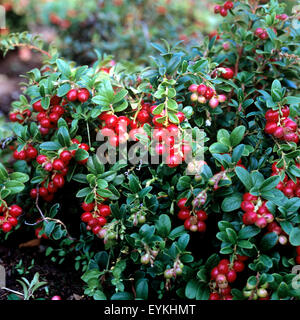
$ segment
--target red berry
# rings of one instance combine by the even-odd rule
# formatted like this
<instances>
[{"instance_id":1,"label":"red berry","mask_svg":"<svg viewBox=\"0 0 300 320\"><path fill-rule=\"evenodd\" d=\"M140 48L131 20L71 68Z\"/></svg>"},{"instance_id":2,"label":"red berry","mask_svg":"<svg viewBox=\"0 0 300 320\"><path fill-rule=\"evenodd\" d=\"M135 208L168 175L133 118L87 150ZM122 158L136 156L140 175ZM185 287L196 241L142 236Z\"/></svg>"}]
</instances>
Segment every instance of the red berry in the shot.
<instances>
[{"instance_id":1,"label":"red berry","mask_svg":"<svg viewBox=\"0 0 300 320\"><path fill-rule=\"evenodd\" d=\"M30 195L32 199L36 199L37 195L37 189L33 188L35 189L31 189L30 194Z\"/></svg>"},{"instance_id":2,"label":"red berry","mask_svg":"<svg viewBox=\"0 0 300 320\"><path fill-rule=\"evenodd\" d=\"M233 78L234 76L234 71L230 68L225 68L225 73L224 71L221 75L223 78L228 80Z\"/></svg>"},{"instance_id":3,"label":"red berry","mask_svg":"<svg viewBox=\"0 0 300 320\"><path fill-rule=\"evenodd\" d=\"M253 195L249 193L245 193L243 196L243 200L246 201L255 201L259 198L258 197Z\"/></svg>"},{"instance_id":4,"label":"red berry","mask_svg":"<svg viewBox=\"0 0 300 320\"><path fill-rule=\"evenodd\" d=\"M1 225L3 226L1 227L4 232L7 233L10 231L11 231L12 227L12 226L9 222L5 222Z\"/></svg>"},{"instance_id":5,"label":"red berry","mask_svg":"<svg viewBox=\"0 0 300 320\"><path fill-rule=\"evenodd\" d=\"M215 280L219 274L219 272L218 267L214 267L211 271L211 278Z\"/></svg>"},{"instance_id":6,"label":"red berry","mask_svg":"<svg viewBox=\"0 0 300 320\"><path fill-rule=\"evenodd\" d=\"M236 262L235 260L233 267L236 272L242 272L244 270L245 266L243 262L238 260Z\"/></svg>"},{"instance_id":7,"label":"red berry","mask_svg":"<svg viewBox=\"0 0 300 320\"><path fill-rule=\"evenodd\" d=\"M166 164L171 168L177 167L178 165L182 163L182 161L181 157L177 154L171 154L166 157Z\"/></svg>"},{"instance_id":8,"label":"red berry","mask_svg":"<svg viewBox=\"0 0 300 320\"><path fill-rule=\"evenodd\" d=\"M78 90L77 98L80 102L84 103L85 102L89 99L90 95L89 91L85 88L82 88Z\"/></svg>"},{"instance_id":9,"label":"red berry","mask_svg":"<svg viewBox=\"0 0 300 320\"><path fill-rule=\"evenodd\" d=\"M22 209L20 206L16 205L12 205L11 207L10 205L9 211L10 215L14 217L17 217L21 215L23 210Z\"/></svg>"},{"instance_id":10,"label":"red berry","mask_svg":"<svg viewBox=\"0 0 300 320\"><path fill-rule=\"evenodd\" d=\"M258 217L256 213L253 211L249 211L245 213L242 218L243 222L245 225L249 225L253 224L257 221Z\"/></svg>"},{"instance_id":11,"label":"red berry","mask_svg":"<svg viewBox=\"0 0 300 320\"><path fill-rule=\"evenodd\" d=\"M151 119L151 118L148 112L144 110L142 110L138 113L137 118L137 119L140 123L144 124L142 123L146 123L150 121Z\"/></svg>"},{"instance_id":12,"label":"red berry","mask_svg":"<svg viewBox=\"0 0 300 320\"><path fill-rule=\"evenodd\" d=\"M39 190L39 195L43 197L46 197L48 194L48 190L44 187L40 187Z\"/></svg>"},{"instance_id":13,"label":"red berry","mask_svg":"<svg viewBox=\"0 0 300 320\"><path fill-rule=\"evenodd\" d=\"M204 96L207 100L211 99L213 97L215 93L214 89L210 87L206 87L206 92L205 90Z\"/></svg>"},{"instance_id":14,"label":"red berry","mask_svg":"<svg viewBox=\"0 0 300 320\"><path fill-rule=\"evenodd\" d=\"M158 143L158 145L157 143L155 147L155 151L158 155L162 155L166 152L166 148L164 144L163 144Z\"/></svg>"},{"instance_id":15,"label":"red berry","mask_svg":"<svg viewBox=\"0 0 300 320\"><path fill-rule=\"evenodd\" d=\"M45 164L43 168L44 168L45 171L51 172L53 169L52 163L50 162L49 162Z\"/></svg>"},{"instance_id":16,"label":"red berry","mask_svg":"<svg viewBox=\"0 0 300 320\"><path fill-rule=\"evenodd\" d=\"M49 115L49 119L52 123L56 124L58 121L60 117L60 116L59 114L55 112L51 112Z\"/></svg>"},{"instance_id":17,"label":"red berry","mask_svg":"<svg viewBox=\"0 0 300 320\"><path fill-rule=\"evenodd\" d=\"M69 101L73 102L77 100L78 94L77 90L75 89L71 89L67 94L66 96L68 100Z\"/></svg>"},{"instance_id":18,"label":"red berry","mask_svg":"<svg viewBox=\"0 0 300 320\"><path fill-rule=\"evenodd\" d=\"M178 214L178 218L181 220L185 220L189 218L190 216L190 211L187 209L181 209Z\"/></svg>"},{"instance_id":19,"label":"red berry","mask_svg":"<svg viewBox=\"0 0 300 320\"><path fill-rule=\"evenodd\" d=\"M48 184L47 191L48 189L48 193L56 193L58 189L51 180Z\"/></svg>"},{"instance_id":20,"label":"red berry","mask_svg":"<svg viewBox=\"0 0 300 320\"><path fill-rule=\"evenodd\" d=\"M10 216L12 217L8 217L7 222L10 223L14 228L18 223L18 222L17 218Z\"/></svg>"},{"instance_id":21,"label":"red berry","mask_svg":"<svg viewBox=\"0 0 300 320\"><path fill-rule=\"evenodd\" d=\"M206 94L208 87L206 85L202 84L201 84L197 87L197 91L200 96L204 96Z\"/></svg>"},{"instance_id":22,"label":"red berry","mask_svg":"<svg viewBox=\"0 0 300 320\"><path fill-rule=\"evenodd\" d=\"M220 5L216 5L214 8L214 13L216 14L220 13L221 6Z\"/></svg>"},{"instance_id":23,"label":"red berry","mask_svg":"<svg viewBox=\"0 0 300 320\"><path fill-rule=\"evenodd\" d=\"M114 147L117 147L119 144L119 137L116 135L112 136L110 136L108 140L110 145Z\"/></svg>"},{"instance_id":24,"label":"red berry","mask_svg":"<svg viewBox=\"0 0 300 320\"><path fill-rule=\"evenodd\" d=\"M98 219L98 223L100 226L104 226L107 222L106 218L102 216L99 216Z\"/></svg>"},{"instance_id":25,"label":"red berry","mask_svg":"<svg viewBox=\"0 0 300 320\"><path fill-rule=\"evenodd\" d=\"M60 159L55 159L53 162L53 169L58 171L62 171L60 170L64 169L65 165L63 161Z\"/></svg>"},{"instance_id":26,"label":"red berry","mask_svg":"<svg viewBox=\"0 0 300 320\"><path fill-rule=\"evenodd\" d=\"M228 13L227 11L223 6L220 10L220 12L221 16L226 17Z\"/></svg>"},{"instance_id":27,"label":"red berry","mask_svg":"<svg viewBox=\"0 0 300 320\"><path fill-rule=\"evenodd\" d=\"M198 221L197 224L197 228L198 232L205 232L206 230L206 223L202 221Z\"/></svg>"},{"instance_id":28,"label":"red berry","mask_svg":"<svg viewBox=\"0 0 300 320\"><path fill-rule=\"evenodd\" d=\"M84 212L81 216L81 220L84 222L88 223L93 217L91 213L89 212Z\"/></svg>"},{"instance_id":29,"label":"red berry","mask_svg":"<svg viewBox=\"0 0 300 320\"><path fill-rule=\"evenodd\" d=\"M201 221L206 221L207 219L207 213L205 211L201 210L196 212L198 220Z\"/></svg>"},{"instance_id":30,"label":"red berry","mask_svg":"<svg viewBox=\"0 0 300 320\"><path fill-rule=\"evenodd\" d=\"M267 220L263 217L261 217L257 219L255 223L256 226L262 229L263 227L264 229L267 225Z\"/></svg>"},{"instance_id":31,"label":"red berry","mask_svg":"<svg viewBox=\"0 0 300 320\"><path fill-rule=\"evenodd\" d=\"M36 149L33 147L28 147L26 151L26 156L31 159L35 159L38 153Z\"/></svg>"},{"instance_id":32,"label":"red berry","mask_svg":"<svg viewBox=\"0 0 300 320\"><path fill-rule=\"evenodd\" d=\"M66 150L65 150L61 152L59 156L62 161L67 164L72 159L72 155L71 152L70 152Z\"/></svg>"},{"instance_id":33,"label":"red berry","mask_svg":"<svg viewBox=\"0 0 300 320\"><path fill-rule=\"evenodd\" d=\"M228 263L219 263L218 268L219 273L222 274L228 274L226 273L230 270L229 269Z\"/></svg>"},{"instance_id":34,"label":"red berry","mask_svg":"<svg viewBox=\"0 0 300 320\"><path fill-rule=\"evenodd\" d=\"M56 187L60 188L64 186L65 181L64 177L60 174L56 174L53 179L53 182Z\"/></svg>"},{"instance_id":35,"label":"red berry","mask_svg":"<svg viewBox=\"0 0 300 320\"><path fill-rule=\"evenodd\" d=\"M178 118L180 123L184 121L185 119L185 114L182 112L177 112L176 115Z\"/></svg>"},{"instance_id":36,"label":"red berry","mask_svg":"<svg viewBox=\"0 0 300 320\"><path fill-rule=\"evenodd\" d=\"M268 134L272 134L276 131L277 127L277 124L274 122L267 122L265 128L265 132Z\"/></svg>"},{"instance_id":37,"label":"red berry","mask_svg":"<svg viewBox=\"0 0 300 320\"><path fill-rule=\"evenodd\" d=\"M229 272L228 270L227 276L226 274L227 280L230 284L231 283L235 281L237 277L236 272L234 270L230 270Z\"/></svg>"},{"instance_id":38,"label":"red berry","mask_svg":"<svg viewBox=\"0 0 300 320\"><path fill-rule=\"evenodd\" d=\"M227 10L231 10L234 6L233 2L231 1L226 1L224 4L224 8Z\"/></svg>"},{"instance_id":39,"label":"red berry","mask_svg":"<svg viewBox=\"0 0 300 320\"><path fill-rule=\"evenodd\" d=\"M33 108L36 112L40 112L44 111L44 110L41 104L41 101L40 100L38 101L33 104Z\"/></svg>"},{"instance_id":40,"label":"red berry","mask_svg":"<svg viewBox=\"0 0 300 320\"><path fill-rule=\"evenodd\" d=\"M177 205L180 209L187 209L187 206L186 208L185 204L187 200L187 198L182 198L178 200Z\"/></svg>"},{"instance_id":41,"label":"red berry","mask_svg":"<svg viewBox=\"0 0 300 320\"><path fill-rule=\"evenodd\" d=\"M220 300L221 298L219 294L217 293L210 293L209 300Z\"/></svg>"},{"instance_id":42,"label":"red berry","mask_svg":"<svg viewBox=\"0 0 300 320\"><path fill-rule=\"evenodd\" d=\"M111 210L109 206L108 205L104 205L102 204L98 206L98 209L101 216L106 217L110 215L111 214Z\"/></svg>"},{"instance_id":43,"label":"red berry","mask_svg":"<svg viewBox=\"0 0 300 320\"><path fill-rule=\"evenodd\" d=\"M87 203L83 202L81 206L83 210L89 212L93 210L95 205L92 201L92 203Z\"/></svg>"},{"instance_id":44,"label":"red berry","mask_svg":"<svg viewBox=\"0 0 300 320\"><path fill-rule=\"evenodd\" d=\"M246 212L251 211L253 211L255 207L253 203L249 201L242 201L241 205L241 209Z\"/></svg>"},{"instance_id":45,"label":"red berry","mask_svg":"<svg viewBox=\"0 0 300 320\"><path fill-rule=\"evenodd\" d=\"M44 128L49 128L51 127L51 123L49 119L47 118L43 118L42 120L41 118L40 125Z\"/></svg>"},{"instance_id":46,"label":"red berry","mask_svg":"<svg viewBox=\"0 0 300 320\"><path fill-rule=\"evenodd\" d=\"M118 117L115 115L110 115L106 117L105 122L107 127L110 128L114 128L118 122Z\"/></svg>"}]
</instances>

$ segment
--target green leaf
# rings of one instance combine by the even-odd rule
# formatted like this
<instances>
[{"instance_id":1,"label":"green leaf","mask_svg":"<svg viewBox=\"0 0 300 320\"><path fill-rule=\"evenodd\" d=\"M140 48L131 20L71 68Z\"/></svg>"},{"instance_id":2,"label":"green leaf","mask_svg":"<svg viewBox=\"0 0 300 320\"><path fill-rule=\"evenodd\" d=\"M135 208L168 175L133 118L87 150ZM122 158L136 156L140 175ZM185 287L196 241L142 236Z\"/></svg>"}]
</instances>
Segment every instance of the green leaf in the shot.
<instances>
[{"instance_id":1,"label":"green leaf","mask_svg":"<svg viewBox=\"0 0 300 320\"><path fill-rule=\"evenodd\" d=\"M1 181L3 182L7 180L8 176L8 174L5 168L1 162L0 165L0 181Z\"/></svg>"},{"instance_id":2,"label":"green leaf","mask_svg":"<svg viewBox=\"0 0 300 320\"><path fill-rule=\"evenodd\" d=\"M124 89L121 89L114 97L112 103L114 104L119 102L125 98L125 97L128 93L128 91Z\"/></svg>"},{"instance_id":3,"label":"green leaf","mask_svg":"<svg viewBox=\"0 0 300 320\"><path fill-rule=\"evenodd\" d=\"M260 233L261 229L255 226L246 226L240 230L238 234L238 238L242 240L243 239L249 239L255 236Z\"/></svg>"},{"instance_id":4,"label":"green leaf","mask_svg":"<svg viewBox=\"0 0 300 320\"><path fill-rule=\"evenodd\" d=\"M244 126L239 126L235 128L230 135L230 141L232 146L236 146L243 140L246 129Z\"/></svg>"},{"instance_id":5,"label":"green leaf","mask_svg":"<svg viewBox=\"0 0 300 320\"><path fill-rule=\"evenodd\" d=\"M185 296L189 299L195 299L198 290L199 282L197 280L193 279L191 281L190 279L186 286L185 291Z\"/></svg>"},{"instance_id":6,"label":"green leaf","mask_svg":"<svg viewBox=\"0 0 300 320\"><path fill-rule=\"evenodd\" d=\"M277 186L280 181L280 176L272 176L270 177L264 181L260 187L260 189L262 193L268 191L269 191L273 189Z\"/></svg>"},{"instance_id":7,"label":"green leaf","mask_svg":"<svg viewBox=\"0 0 300 320\"><path fill-rule=\"evenodd\" d=\"M85 150L80 148L76 151L75 156L75 160L77 161L81 161L87 159L89 157L89 153Z\"/></svg>"},{"instance_id":8,"label":"green leaf","mask_svg":"<svg viewBox=\"0 0 300 320\"><path fill-rule=\"evenodd\" d=\"M243 144L236 146L233 151L232 156L232 160L235 164L236 163L240 160L245 149L245 145Z\"/></svg>"},{"instance_id":9,"label":"green leaf","mask_svg":"<svg viewBox=\"0 0 300 320\"><path fill-rule=\"evenodd\" d=\"M273 248L276 244L278 240L278 235L276 233L272 232L267 234L261 239L259 248L263 251L267 251Z\"/></svg>"},{"instance_id":10,"label":"green leaf","mask_svg":"<svg viewBox=\"0 0 300 320\"><path fill-rule=\"evenodd\" d=\"M160 215L158 220L156 223L157 233L162 237L166 237L170 234L171 228L171 221L168 215L164 214Z\"/></svg>"},{"instance_id":11,"label":"green leaf","mask_svg":"<svg viewBox=\"0 0 300 320\"><path fill-rule=\"evenodd\" d=\"M69 147L70 145L70 140L71 140L68 129L64 126L63 126L58 129L58 139L60 144L64 147Z\"/></svg>"},{"instance_id":12,"label":"green leaf","mask_svg":"<svg viewBox=\"0 0 300 320\"><path fill-rule=\"evenodd\" d=\"M289 238L290 243L294 246L300 246L300 228L298 227L295 228L294 227L290 233Z\"/></svg>"},{"instance_id":13,"label":"green leaf","mask_svg":"<svg viewBox=\"0 0 300 320\"><path fill-rule=\"evenodd\" d=\"M178 227L177 227L171 231L168 237L170 240L174 240L178 237L179 237L184 234L186 233L186 231L183 225L182 225Z\"/></svg>"},{"instance_id":14,"label":"green leaf","mask_svg":"<svg viewBox=\"0 0 300 320\"><path fill-rule=\"evenodd\" d=\"M189 234L183 234L183 235L179 237L178 242L178 246L181 251L184 251L186 248L189 242L190 238Z\"/></svg>"},{"instance_id":15,"label":"green leaf","mask_svg":"<svg viewBox=\"0 0 300 320\"><path fill-rule=\"evenodd\" d=\"M146 300L148 299L148 279L138 279L136 283L136 298Z\"/></svg>"},{"instance_id":16,"label":"green leaf","mask_svg":"<svg viewBox=\"0 0 300 320\"><path fill-rule=\"evenodd\" d=\"M24 185L24 184L18 181L14 180L9 180L11 181L8 181L4 184L7 189L9 189L11 195L12 194L16 194L22 192L25 186Z\"/></svg>"},{"instance_id":17,"label":"green leaf","mask_svg":"<svg viewBox=\"0 0 300 320\"><path fill-rule=\"evenodd\" d=\"M252 187L252 180L250 175L248 171L245 169L241 167L236 167L235 170L236 173L241 182L243 183L247 190L250 190Z\"/></svg>"},{"instance_id":18,"label":"green leaf","mask_svg":"<svg viewBox=\"0 0 300 320\"><path fill-rule=\"evenodd\" d=\"M288 295L289 289L288 285L284 282L281 282L277 290L278 297L281 298L286 298Z\"/></svg>"},{"instance_id":19,"label":"green leaf","mask_svg":"<svg viewBox=\"0 0 300 320\"><path fill-rule=\"evenodd\" d=\"M55 151L60 149L61 148L63 147L59 144L61 143L55 142L45 142L40 145L40 149L51 151Z\"/></svg>"},{"instance_id":20,"label":"green leaf","mask_svg":"<svg viewBox=\"0 0 300 320\"><path fill-rule=\"evenodd\" d=\"M229 147L219 142L215 142L217 143L213 143L209 148L209 150L212 154L215 153L219 154L220 153L227 153L229 151Z\"/></svg>"},{"instance_id":21,"label":"green leaf","mask_svg":"<svg viewBox=\"0 0 300 320\"><path fill-rule=\"evenodd\" d=\"M230 212L239 209L242 201L242 195L238 193L224 199L222 203L221 207L224 212Z\"/></svg>"},{"instance_id":22,"label":"green leaf","mask_svg":"<svg viewBox=\"0 0 300 320\"><path fill-rule=\"evenodd\" d=\"M71 87L70 83L65 83L59 87L57 92L57 96L60 97L62 97L68 93L68 92L71 88Z\"/></svg>"},{"instance_id":23,"label":"green leaf","mask_svg":"<svg viewBox=\"0 0 300 320\"><path fill-rule=\"evenodd\" d=\"M132 300L133 298L132 294L128 292L120 292L116 293L111 296L111 300Z\"/></svg>"},{"instance_id":24,"label":"green leaf","mask_svg":"<svg viewBox=\"0 0 300 320\"><path fill-rule=\"evenodd\" d=\"M96 300L107 300L107 298L105 294L101 291L100 290L96 290L96 291L93 296L93 299Z\"/></svg>"},{"instance_id":25,"label":"green leaf","mask_svg":"<svg viewBox=\"0 0 300 320\"><path fill-rule=\"evenodd\" d=\"M56 62L58 69L64 76L69 77L71 74L70 66L65 61L61 59L57 59Z\"/></svg>"}]
</instances>

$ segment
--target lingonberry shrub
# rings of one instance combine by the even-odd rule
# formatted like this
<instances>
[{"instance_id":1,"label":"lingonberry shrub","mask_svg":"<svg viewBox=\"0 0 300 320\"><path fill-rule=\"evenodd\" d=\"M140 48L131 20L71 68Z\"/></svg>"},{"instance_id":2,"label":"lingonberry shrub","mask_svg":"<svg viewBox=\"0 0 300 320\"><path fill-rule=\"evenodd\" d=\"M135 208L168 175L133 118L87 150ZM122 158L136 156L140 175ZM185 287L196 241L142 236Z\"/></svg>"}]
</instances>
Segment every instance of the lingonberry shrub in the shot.
<instances>
[{"instance_id":1,"label":"lingonberry shrub","mask_svg":"<svg viewBox=\"0 0 300 320\"><path fill-rule=\"evenodd\" d=\"M12 161L0 166L1 232L6 237L13 233L12 226L32 232L49 244L46 253L61 264L67 256L74 258L75 269L84 271L85 294L96 299L118 299L177 298L221 300L244 299L257 300L300 299L299 291L292 269L300 261L299 196L300 160L299 137L299 50L295 44L299 39L299 29L295 28L295 16L284 16L284 5L274 0L264 5L255 0L222 3L217 11L226 17L217 34L206 39L202 45L188 52L179 47L156 45L158 52L149 68L134 71L117 62L108 73L103 68L108 59L101 57L91 67L74 65L51 51L41 70L35 69L27 74L27 87L11 114L13 138L3 140L1 146L13 148ZM128 158L113 160L112 150L123 152L125 144L131 147L138 143L142 146L138 151L139 161L125 149ZM144 154L158 157L160 161L153 163L144 161ZM14 39L1 44L8 49L15 46ZM192 134L186 138L183 134L189 128ZM200 134L202 143L196 139Z\"/></svg>"}]
</instances>

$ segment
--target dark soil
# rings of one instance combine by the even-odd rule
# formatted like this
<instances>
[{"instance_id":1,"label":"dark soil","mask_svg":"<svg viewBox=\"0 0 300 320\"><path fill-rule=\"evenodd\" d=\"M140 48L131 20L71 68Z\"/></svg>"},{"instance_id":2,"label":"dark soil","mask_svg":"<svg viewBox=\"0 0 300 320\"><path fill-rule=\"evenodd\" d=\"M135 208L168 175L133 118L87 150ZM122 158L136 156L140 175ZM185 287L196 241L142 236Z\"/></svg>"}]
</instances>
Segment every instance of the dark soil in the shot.
<instances>
[{"instance_id":1,"label":"dark soil","mask_svg":"<svg viewBox=\"0 0 300 320\"><path fill-rule=\"evenodd\" d=\"M83 293L83 283L79 276L83 275L79 272L75 272L73 264L58 265L51 262L45 255L45 246L41 245L30 248L18 248L18 246L5 247L0 244L0 264L4 266L6 270L6 288L14 290L22 293L22 287L16 280L24 277L30 281L32 280L35 273L38 272L40 275L40 281L46 281L49 289L49 293L48 295L43 287L35 292L34 298L42 298L48 300L55 295L60 295L63 300L81 300ZM0 289L0 300L6 300L11 293L10 291ZM25 274L20 275L18 270L25 268ZM22 267L17 267L17 266L21 259L22 261ZM34 259L33 268L32 265L32 259Z\"/></svg>"}]
</instances>

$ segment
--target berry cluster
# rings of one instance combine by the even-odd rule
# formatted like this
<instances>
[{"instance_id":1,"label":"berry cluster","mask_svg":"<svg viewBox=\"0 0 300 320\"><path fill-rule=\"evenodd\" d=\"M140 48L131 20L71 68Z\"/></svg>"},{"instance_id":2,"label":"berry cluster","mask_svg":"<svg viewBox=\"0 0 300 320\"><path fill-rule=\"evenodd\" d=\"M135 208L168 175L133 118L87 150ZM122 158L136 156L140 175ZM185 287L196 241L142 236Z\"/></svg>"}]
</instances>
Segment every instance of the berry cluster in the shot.
<instances>
[{"instance_id":1,"label":"berry cluster","mask_svg":"<svg viewBox=\"0 0 300 320\"><path fill-rule=\"evenodd\" d=\"M19 160L25 160L29 161L35 159L38 153L37 149L30 144L27 144L27 145L23 147L23 149L19 151L17 150L14 151L13 155L14 159Z\"/></svg>"},{"instance_id":2,"label":"berry cluster","mask_svg":"<svg viewBox=\"0 0 300 320\"><path fill-rule=\"evenodd\" d=\"M145 265L146 265L150 263L152 267L154 262L154 261L158 254L160 252L154 248L155 249L147 249L147 252L142 255L140 259L140 262Z\"/></svg>"},{"instance_id":3,"label":"berry cluster","mask_svg":"<svg viewBox=\"0 0 300 320\"><path fill-rule=\"evenodd\" d=\"M223 6L220 5L216 5L214 8L214 10L215 14L219 14L224 17L226 17L228 14L228 10L229 10L233 9L234 5L232 1L226 1Z\"/></svg>"},{"instance_id":4,"label":"berry cluster","mask_svg":"<svg viewBox=\"0 0 300 320\"><path fill-rule=\"evenodd\" d=\"M193 84L189 86L188 91L192 92L191 97L190 96L191 101L196 102L196 101L201 104L204 104L208 102L210 107L214 109L215 108L221 103L225 102L227 98L224 94L217 95L216 91L212 88L204 84L196 85L198 84Z\"/></svg>"},{"instance_id":5,"label":"berry cluster","mask_svg":"<svg viewBox=\"0 0 300 320\"><path fill-rule=\"evenodd\" d=\"M290 111L288 106L284 106L281 110L273 110L271 109L267 111L265 115L266 121L265 132L274 136L274 137L284 141L299 143L299 130L298 126L296 122L289 118Z\"/></svg>"},{"instance_id":6,"label":"berry cluster","mask_svg":"<svg viewBox=\"0 0 300 320\"><path fill-rule=\"evenodd\" d=\"M247 282L246 286L243 290L243 295L248 298L249 298L252 300L258 300L256 299L263 300L269 300L269 294L267 290L267 289L269 285L267 282L262 285L258 286L249 282Z\"/></svg>"},{"instance_id":7,"label":"berry cluster","mask_svg":"<svg viewBox=\"0 0 300 320\"><path fill-rule=\"evenodd\" d=\"M288 236L282 229L278 224L277 222L273 221L274 222L269 223L267 227L267 229L269 233L273 232L277 234L278 236L278 242L282 245L283 245L287 244L288 240Z\"/></svg>"},{"instance_id":8,"label":"berry cluster","mask_svg":"<svg viewBox=\"0 0 300 320\"><path fill-rule=\"evenodd\" d=\"M178 216L179 219L184 221L184 225L185 229L189 230L192 232L205 232L206 230L206 225L205 221L206 221L208 216L206 212L202 210L196 211L195 214L191 214L191 208L185 206L187 199L188 198L182 198L178 200L177 204L180 209Z\"/></svg>"},{"instance_id":9,"label":"berry cluster","mask_svg":"<svg viewBox=\"0 0 300 320\"><path fill-rule=\"evenodd\" d=\"M237 259L232 263L227 259L222 259L216 267L211 270L211 275L212 287L213 291L210 295L209 300L232 300L231 289L229 283L235 282L237 277L237 273L242 272L245 268L244 261L248 259L248 257L244 256L237 255Z\"/></svg>"},{"instance_id":10,"label":"berry cluster","mask_svg":"<svg viewBox=\"0 0 300 320\"><path fill-rule=\"evenodd\" d=\"M255 36L256 36L262 40L265 40L269 38L269 36L266 30L262 28L258 28L255 30L255 34L254 32Z\"/></svg>"},{"instance_id":11,"label":"berry cluster","mask_svg":"<svg viewBox=\"0 0 300 320\"><path fill-rule=\"evenodd\" d=\"M85 88L81 88L79 89L72 89L68 92L66 96L68 101L73 102L77 101L77 100L81 102L82 103L86 102L89 99L90 95L89 91Z\"/></svg>"},{"instance_id":12,"label":"berry cluster","mask_svg":"<svg viewBox=\"0 0 300 320\"><path fill-rule=\"evenodd\" d=\"M21 207L15 204L10 206L8 206L6 202L2 200L0 207L0 229L6 233L12 230L13 227L17 226L18 222L17 218L21 215L23 211Z\"/></svg>"},{"instance_id":13,"label":"berry cluster","mask_svg":"<svg viewBox=\"0 0 300 320\"><path fill-rule=\"evenodd\" d=\"M40 125L39 129L41 134L43 135L47 135L50 131L50 129L53 129L57 127L57 123L58 121L62 116L65 112L65 108L57 103L60 103L60 98L59 98L55 96L51 99L50 103L51 107L47 110L46 110L42 107L41 100L38 101L33 104L33 110L38 113L36 117Z\"/></svg>"},{"instance_id":14,"label":"berry cluster","mask_svg":"<svg viewBox=\"0 0 300 320\"><path fill-rule=\"evenodd\" d=\"M242 218L244 224L246 225L250 225L254 224L261 229L264 228L270 223L274 220L274 216L271 214L266 205L266 201L263 200L259 197L253 195L249 193L245 193L243 196L243 200L241 203L241 209L245 212Z\"/></svg>"},{"instance_id":15,"label":"berry cluster","mask_svg":"<svg viewBox=\"0 0 300 320\"><path fill-rule=\"evenodd\" d=\"M63 187L65 183L65 178L63 178L67 175L68 169L68 165L73 156L71 152L67 150L63 150L57 158L50 159L46 156L41 154L36 157L37 162L43 169L45 171L50 173L50 176L47 182L47 178L41 183L41 187L37 188L33 188L30 193L30 195L34 200L38 194L46 201L53 201L54 195L58 190L58 189Z\"/></svg>"},{"instance_id":16,"label":"berry cluster","mask_svg":"<svg viewBox=\"0 0 300 320\"><path fill-rule=\"evenodd\" d=\"M165 161L169 167L175 167L179 165L192 150L190 144L186 141L180 140L180 134L178 125L171 123L170 118L163 122L158 119L165 119L166 114L164 109L160 114L156 114L155 110L157 106L146 102L142 102L141 107L137 112L134 118L131 119L125 116L118 116L109 112L104 112L97 117L101 122L100 128L102 135L108 137L108 141L111 146L116 147L129 141L139 141L137 134L143 135L147 136L147 135L143 127L146 123L153 127L154 125L153 136L152 136L154 143L153 147L156 155L162 155L167 154ZM180 123L185 120L185 116L183 112L179 111L176 115Z\"/></svg>"},{"instance_id":17,"label":"berry cluster","mask_svg":"<svg viewBox=\"0 0 300 320\"><path fill-rule=\"evenodd\" d=\"M11 122L17 122L21 124L25 122L24 121L31 117L32 112L28 109L26 109L22 111L16 111L12 112L9 114L9 118Z\"/></svg>"},{"instance_id":18,"label":"berry cluster","mask_svg":"<svg viewBox=\"0 0 300 320\"><path fill-rule=\"evenodd\" d=\"M280 15L276 15L276 19L284 21L288 19L290 17L286 14L278 14Z\"/></svg>"},{"instance_id":19,"label":"berry cluster","mask_svg":"<svg viewBox=\"0 0 300 320\"><path fill-rule=\"evenodd\" d=\"M184 266L182 262L178 259L176 259L174 263L172 268L167 269L164 271L164 275L165 279L170 279L174 277L175 278L180 275L182 274Z\"/></svg>"},{"instance_id":20,"label":"berry cluster","mask_svg":"<svg viewBox=\"0 0 300 320\"><path fill-rule=\"evenodd\" d=\"M111 210L109 206L104 204L95 202L89 203L82 202L82 208L84 212L81 216L81 220L86 223L87 223L87 230L91 230L95 235L101 238L103 232L101 232L103 226L105 226L107 222L106 217L110 216L111 214Z\"/></svg>"},{"instance_id":21,"label":"berry cluster","mask_svg":"<svg viewBox=\"0 0 300 320\"><path fill-rule=\"evenodd\" d=\"M288 198L296 197L300 197L300 179L298 178L297 178L295 183L291 178L290 180L286 174L285 173L283 181L280 181L276 187L278 189L284 193ZM281 171L284 171L284 168L278 168L277 166L277 162L272 163L272 176L280 174ZM295 163L295 164L300 170L300 163Z\"/></svg>"}]
</instances>

